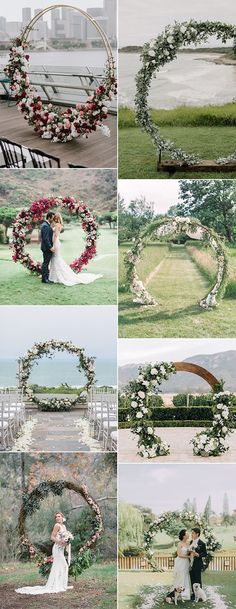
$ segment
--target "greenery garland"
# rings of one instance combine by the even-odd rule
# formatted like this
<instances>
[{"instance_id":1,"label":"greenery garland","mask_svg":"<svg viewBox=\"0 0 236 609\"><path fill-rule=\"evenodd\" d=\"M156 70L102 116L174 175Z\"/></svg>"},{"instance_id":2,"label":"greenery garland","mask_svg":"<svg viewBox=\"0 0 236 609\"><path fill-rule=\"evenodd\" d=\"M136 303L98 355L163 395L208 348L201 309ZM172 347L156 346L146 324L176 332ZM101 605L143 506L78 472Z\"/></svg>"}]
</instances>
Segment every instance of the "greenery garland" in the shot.
<instances>
[{"instance_id":1,"label":"greenery garland","mask_svg":"<svg viewBox=\"0 0 236 609\"><path fill-rule=\"evenodd\" d=\"M144 45L141 54L141 58L142 66L136 76L136 94L135 98L136 114L136 118L142 129L150 135L155 147L170 154L173 159L181 162L186 165L196 164L200 162L200 158L196 155L187 153L180 148L177 148L172 141L164 139L161 135L158 127L154 124L148 104L148 95L153 75L163 66L167 63L172 61L177 57L177 53L181 47L187 46L192 43L197 44L202 42L206 42L209 36L214 36L224 44L229 39L235 39L236 33L236 26L214 21L199 22L194 20L190 20L182 23L175 22L174 25L168 25L162 34ZM236 149L232 154L225 158L220 158L216 161L221 165L236 160Z\"/></svg>"},{"instance_id":2,"label":"greenery garland","mask_svg":"<svg viewBox=\"0 0 236 609\"><path fill-rule=\"evenodd\" d=\"M134 302L143 305L158 305L156 301L149 293L138 276L136 266L140 259L140 255L146 244L147 238L154 234L158 239L163 238L168 239L174 234L187 234L189 237L203 240L209 244L215 253L217 262L217 273L215 282L208 294L199 302L200 307L204 309L209 309L214 307L218 304L216 298L222 298L224 294L228 278L228 258L226 250L220 238L214 230L201 224L197 219L175 216L177 217L170 217L154 220L140 235L132 247L127 253L125 257L125 265L127 273L127 281L133 294L135 295Z\"/></svg>"},{"instance_id":3,"label":"greenery garland","mask_svg":"<svg viewBox=\"0 0 236 609\"><path fill-rule=\"evenodd\" d=\"M153 571L161 571L157 564L154 557L154 553L152 549L153 538L155 537L158 532L166 531L168 533L170 527L180 520L181 526L192 527L198 526L200 529L205 539L207 555L203 560L204 565L204 569L206 569L212 560L214 552L220 550L221 544L216 539L212 529L204 516L190 511L183 510L181 511L165 512L151 523L148 530L144 534L144 547L145 557L152 568Z\"/></svg>"},{"instance_id":4,"label":"greenery garland","mask_svg":"<svg viewBox=\"0 0 236 609\"><path fill-rule=\"evenodd\" d=\"M89 567L92 561L92 556L89 551L96 543L103 531L103 524L101 511L98 505L89 492L85 484L80 485L63 480L52 481L47 480L42 482L29 493L27 492L23 495L22 502L22 506L20 510L18 521L18 527L19 535L21 539L22 553L37 562L42 575L48 575L53 561L52 557L45 557L43 553L38 551L31 543L26 533L26 521L27 517L33 514L40 509L41 503L51 493L55 496L61 496L65 489L73 491L83 497L86 502L94 514L92 533L84 545L80 547L76 557L72 557L72 561L68 572L73 576L80 574L85 568Z\"/></svg>"},{"instance_id":5,"label":"greenery garland","mask_svg":"<svg viewBox=\"0 0 236 609\"><path fill-rule=\"evenodd\" d=\"M87 382L84 388L85 393L95 383L94 358L86 356L84 349L74 345L69 341L63 341L52 339L48 341L39 343L35 343L31 349L29 349L25 356L19 359L19 387L28 400L38 405L41 410L52 411L69 410L80 400L81 394L75 398L72 399L68 398L63 399L57 398L53 398L50 400L41 400L35 396L28 384L28 380L32 369L37 360L45 356L52 357L52 351L66 351L71 354L76 355L79 359L79 364L77 367L79 371L83 370L85 373L87 378Z\"/></svg>"},{"instance_id":6,"label":"greenery garland","mask_svg":"<svg viewBox=\"0 0 236 609\"><path fill-rule=\"evenodd\" d=\"M86 103L78 103L75 108L70 107L64 110L52 104L43 104L41 96L37 92L34 86L30 85L29 72L29 55L27 52L27 44L23 41L22 37L17 37L10 50L10 54L9 61L4 70L10 81L10 88L14 96L19 110L23 115L28 124L34 127L34 131L40 135L43 139L50 139L54 142L67 142L75 138L82 137L86 137L99 128L104 135L109 136L110 132L109 128L103 125L103 121L107 118L109 106L113 97L116 93L116 84L114 62L113 58L107 61L105 67L105 75L102 83L96 89L92 95L88 97Z\"/></svg>"},{"instance_id":7,"label":"greenery garland","mask_svg":"<svg viewBox=\"0 0 236 609\"><path fill-rule=\"evenodd\" d=\"M75 259L70 265L74 272L79 273L83 267L88 264L91 259L96 255L96 243L98 232L98 225L95 218L85 203L77 200L73 197L68 196L64 197L55 197L51 196L36 200L27 208L21 209L13 222L12 239L13 259L14 263L18 261L31 271L41 275L42 263L34 261L25 249L25 243L28 233L32 231L33 227L44 221L44 216L50 209L59 207L64 208L73 216L73 215L81 220L81 224L86 236L86 247L80 257Z\"/></svg>"},{"instance_id":8,"label":"greenery garland","mask_svg":"<svg viewBox=\"0 0 236 609\"><path fill-rule=\"evenodd\" d=\"M159 362L147 364L139 367L139 372L137 379L131 380L126 390L126 392L130 399L130 405L128 411L127 419L130 423L131 432L138 437L138 455L149 459L170 454L170 446L165 442L155 433L154 424L151 419L151 407L149 398L158 393L158 389L164 380L167 380L172 373L176 373L175 363ZM214 395L213 419L212 426L203 430L192 439L193 449L194 454L203 457L218 456L229 449L225 446L225 440L232 430L232 425L230 412L231 396L229 392L221 392Z\"/></svg>"}]
</instances>

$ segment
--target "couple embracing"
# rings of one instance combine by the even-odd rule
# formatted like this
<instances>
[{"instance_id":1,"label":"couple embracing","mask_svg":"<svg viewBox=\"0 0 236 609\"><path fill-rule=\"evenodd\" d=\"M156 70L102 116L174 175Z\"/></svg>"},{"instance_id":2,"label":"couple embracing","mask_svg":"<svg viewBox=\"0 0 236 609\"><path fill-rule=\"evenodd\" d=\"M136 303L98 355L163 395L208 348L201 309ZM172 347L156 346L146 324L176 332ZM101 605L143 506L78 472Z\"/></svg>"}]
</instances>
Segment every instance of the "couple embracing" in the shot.
<instances>
[{"instance_id":1,"label":"couple embracing","mask_svg":"<svg viewBox=\"0 0 236 609\"><path fill-rule=\"evenodd\" d=\"M177 548L177 555L174 566L174 590L180 590L180 594L183 600L196 600L196 590L202 589L202 584L201 575L203 568L203 558L207 556L206 545L200 538L200 528L196 526L192 529L190 542L189 539L190 535L186 529L182 529L179 534L179 542Z\"/></svg>"},{"instance_id":2,"label":"couple embracing","mask_svg":"<svg viewBox=\"0 0 236 609\"><path fill-rule=\"evenodd\" d=\"M42 276L42 282L49 285L54 283L58 283L67 286L72 286L78 284L88 284L103 276L102 275L87 273L81 273L77 275L64 260L61 253L61 247L60 236L63 226L62 218L60 214L49 211L41 227L41 249L43 253Z\"/></svg>"}]
</instances>

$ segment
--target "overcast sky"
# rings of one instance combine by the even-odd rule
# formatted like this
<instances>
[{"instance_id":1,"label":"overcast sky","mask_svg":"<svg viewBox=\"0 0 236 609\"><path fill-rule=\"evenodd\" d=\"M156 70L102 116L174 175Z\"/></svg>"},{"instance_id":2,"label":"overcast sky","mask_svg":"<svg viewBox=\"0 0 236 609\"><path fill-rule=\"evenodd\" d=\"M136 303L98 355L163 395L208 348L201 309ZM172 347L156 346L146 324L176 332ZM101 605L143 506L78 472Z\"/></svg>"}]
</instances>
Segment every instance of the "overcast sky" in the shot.
<instances>
[{"instance_id":1,"label":"overcast sky","mask_svg":"<svg viewBox=\"0 0 236 609\"><path fill-rule=\"evenodd\" d=\"M90 7L103 7L103 0L73 0L73 2L58 2L58 0L40 0L37 3L36 0L9 0L9 2L2 2L0 9L0 16L6 17L8 21L22 21L22 7L29 7L34 10L35 9L43 9L49 6L56 4L70 4L83 10L85 10Z\"/></svg>"},{"instance_id":2,"label":"overcast sky","mask_svg":"<svg viewBox=\"0 0 236 609\"><path fill-rule=\"evenodd\" d=\"M235 484L236 470L236 465L218 464L173 465L149 464L125 464L119 466L119 498L128 503L141 505L152 508L155 514L160 514L164 511L170 510L181 509L186 498L197 498L197 507L199 511L203 510L210 494L212 498L212 509L218 513L222 512L223 495L227 491L229 498L229 504L230 510L236 509L236 488Z\"/></svg>"},{"instance_id":3,"label":"overcast sky","mask_svg":"<svg viewBox=\"0 0 236 609\"><path fill-rule=\"evenodd\" d=\"M36 342L45 341L49 339L70 340L76 345L83 347L86 351L86 355L99 357L103 359L116 359L116 306L68 306L47 307L43 306L1 306L1 327L0 358L10 358L22 356Z\"/></svg>"},{"instance_id":4,"label":"overcast sky","mask_svg":"<svg viewBox=\"0 0 236 609\"><path fill-rule=\"evenodd\" d=\"M153 361L181 361L191 356L216 353L231 350L236 350L236 339L119 339L118 344L118 364L120 366L132 363L140 363Z\"/></svg>"},{"instance_id":5,"label":"overcast sky","mask_svg":"<svg viewBox=\"0 0 236 609\"><path fill-rule=\"evenodd\" d=\"M193 0L144 0L119 0L119 47L130 44L142 44L162 32L166 25L173 23L175 20L179 22L194 19L203 21L208 20L221 21L234 24L236 20L235 0L199 0L196 2Z\"/></svg>"},{"instance_id":6,"label":"overcast sky","mask_svg":"<svg viewBox=\"0 0 236 609\"><path fill-rule=\"evenodd\" d=\"M155 211L161 213L166 213L171 205L175 205L178 203L179 185L179 180L128 180L119 180L118 190L120 195L124 200L127 207L131 200L144 196L148 202L153 202Z\"/></svg>"}]
</instances>

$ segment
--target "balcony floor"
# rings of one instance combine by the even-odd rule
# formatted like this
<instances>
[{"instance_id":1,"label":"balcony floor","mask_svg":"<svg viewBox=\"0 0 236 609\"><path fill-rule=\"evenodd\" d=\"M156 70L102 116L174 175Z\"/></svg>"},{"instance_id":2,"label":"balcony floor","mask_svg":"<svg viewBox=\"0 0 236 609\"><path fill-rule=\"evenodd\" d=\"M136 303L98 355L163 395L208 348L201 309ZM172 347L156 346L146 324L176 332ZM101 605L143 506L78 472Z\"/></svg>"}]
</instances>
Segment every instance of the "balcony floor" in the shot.
<instances>
[{"instance_id":1,"label":"balcony floor","mask_svg":"<svg viewBox=\"0 0 236 609\"><path fill-rule=\"evenodd\" d=\"M0 101L0 137L5 137L28 148L38 148L45 152L59 157L61 161L61 167L67 167L69 163L83 165L89 168L112 168L116 167L117 161L117 117L110 114L104 124L110 128L111 135L108 137L104 136L99 130L89 135L88 139L83 139L79 138L67 143L53 143L49 140L44 140L39 137L28 124L20 113L15 105L8 106L7 102Z\"/></svg>"}]
</instances>

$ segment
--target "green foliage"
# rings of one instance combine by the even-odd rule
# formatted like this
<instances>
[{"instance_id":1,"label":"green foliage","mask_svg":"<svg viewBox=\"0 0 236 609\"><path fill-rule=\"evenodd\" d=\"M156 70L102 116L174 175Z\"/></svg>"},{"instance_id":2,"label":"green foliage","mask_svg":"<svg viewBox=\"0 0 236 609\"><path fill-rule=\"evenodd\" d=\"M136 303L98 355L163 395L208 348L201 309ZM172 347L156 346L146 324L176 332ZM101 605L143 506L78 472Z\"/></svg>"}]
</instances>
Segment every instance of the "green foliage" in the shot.
<instances>
[{"instance_id":1,"label":"green foliage","mask_svg":"<svg viewBox=\"0 0 236 609\"><path fill-rule=\"evenodd\" d=\"M178 421L183 421L191 419L193 421L207 421L212 420L213 414L212 408L206 406L202 407L200 406L188 408L186 407L177 407L173 408L167 407L163 408L159 407L151 407L150 418L151 421L155 421L158 427L160 421L167 421L171 422L171 426L173 422ZM127 420L128 408L119 408L119 419L122 423Z\"/></svg>"},{"instance_id":2,"label":"green foliage","mask_svg":"<svg viewBox=\"0 0 236 609\"><path fill-rule=\"evenodd\" d=\"M148 399L149 406L153 408L154 407L158 408L164 406L164 401L161 395L151 395L153 396L149 396L149 401ZM122 409L129 408L130 404L130 398L129 396L124 394L120 394L119 397L119 408Z\"/></svg>"},{"instance_id":3,"label":"green foliage","mask_svg":"<svg viewBox=\"0 0 236 609\"><path fill-rule=\"evenodd\" d=\"M174 396L173 397L173 405L176 407L187 406L187 398L189 401L189 407L198 406L202 407L205 406L212 406L213 402L213 396L212 394L202 395L204 394L198 395L194 395L183 393L185 394L178 394Z\"/></svg>"},{"instance_id":4,"label":"green foliage","mask_svg":"<svg viewBox=\"0 0 236 609\"><path fill-rule=\"evenodd\" d=\"M119 552L128 554L135 553L138 549L138 554L143 543L144 519L143 515L140 510L132 505L122 502L121 502L119 506Z\"/></svg>"},{"instance_id":5,"label":"green foliage","mask_svg":"<svg viewBox=\"0 0 236 609\"><path fill-rule=\"evenodd\" d=\"M221 105L198 106L194 107L179 106L176 108L167 110L165 109L152 109L152 117L155 124L159 126L178 127L197 127L232 126L236 125L235 108L235 104L234 102ZM119 109L119 129L137 128L137 124L135 120L135 111L127 107L124 106Z\"/></svg>"},{"instance_id":6,"label":"green foliage","mask_svg":"<svg viewBox=\"0 0 236 609\"><path fill-rule=\"evenodd\" d=\"M137 198L130 201L128 205L125 204L123 199L119 197L118 200L119 224L119 243L132 239L133 241L138 234L139 234L141 229L143 230L144 226L148 224L155 216L152 202L148 202L144 196L140 196L140 198Z\"/></svg>"}]
</instances>

